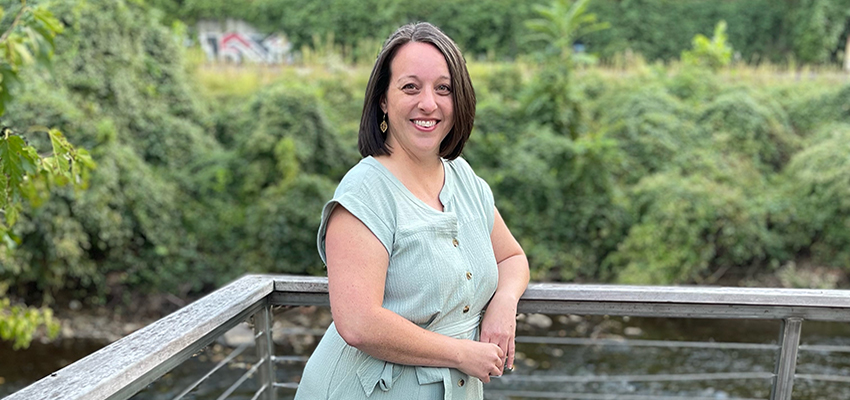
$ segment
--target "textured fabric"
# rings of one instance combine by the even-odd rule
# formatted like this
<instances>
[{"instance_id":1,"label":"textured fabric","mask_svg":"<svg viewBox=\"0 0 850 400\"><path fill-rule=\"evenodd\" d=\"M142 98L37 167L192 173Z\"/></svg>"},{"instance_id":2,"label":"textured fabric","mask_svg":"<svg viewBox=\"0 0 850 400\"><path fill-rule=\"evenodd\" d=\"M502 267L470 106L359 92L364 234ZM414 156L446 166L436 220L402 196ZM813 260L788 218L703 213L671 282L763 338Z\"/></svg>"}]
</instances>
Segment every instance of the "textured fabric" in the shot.
<instances>
[{"instance_id":1,"label":"textured fabric","mask_svg":"<svg viewBox=\"0 0 850 400\"><path fill-rule=\"evenodd\" d=\"M457 338L476 339L482 311L497 287L498 273L490 238L495 216L493 197L489 186L475 174L465 160L443 161L445 180L439 197L445 209L441 213L418 199L377 160L367 157L350 170L340 183L332 200L324 207L318 237L319 254L325 263L325 234L329 217L335 205L342 205L369 228L386 249L389 259L383 306L426 329ZM296 400L331 399L337 400L372 399L483 399L482 382L455 369L399 365L374 358L346 344L332 324L308 361L296 396Z\"/></svg>"}]
</instances>

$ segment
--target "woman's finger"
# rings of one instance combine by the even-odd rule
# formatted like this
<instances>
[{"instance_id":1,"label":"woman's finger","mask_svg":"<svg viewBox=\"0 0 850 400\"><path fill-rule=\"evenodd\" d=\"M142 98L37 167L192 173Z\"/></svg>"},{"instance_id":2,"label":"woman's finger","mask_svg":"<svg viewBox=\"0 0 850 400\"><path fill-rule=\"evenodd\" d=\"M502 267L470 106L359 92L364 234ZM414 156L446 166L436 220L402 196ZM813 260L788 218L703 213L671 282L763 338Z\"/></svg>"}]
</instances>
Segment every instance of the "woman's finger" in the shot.
<instances>
[{"instance_id":1,"label":"woman's finger","mask_svg":"<svg viewBox=\"0 0 850 400\"><path fill-rule=\"evenodd\" d=\"M510 370L514 369L513 368L514 359L515 353L515 339L514 341L513 339L509 341L509 347L507 353L507 368Z\"/></svg>"}]
</instances>

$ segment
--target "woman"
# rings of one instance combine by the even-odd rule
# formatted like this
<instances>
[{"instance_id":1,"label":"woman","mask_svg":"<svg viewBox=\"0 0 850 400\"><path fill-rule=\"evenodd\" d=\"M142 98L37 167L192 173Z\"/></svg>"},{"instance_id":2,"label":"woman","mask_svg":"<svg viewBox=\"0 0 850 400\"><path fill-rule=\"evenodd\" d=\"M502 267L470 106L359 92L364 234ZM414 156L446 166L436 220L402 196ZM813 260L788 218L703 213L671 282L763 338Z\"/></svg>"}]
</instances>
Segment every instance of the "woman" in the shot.
<instances>
[{"instance_id":1,"label":"woman","mask_svg":"<svg viewBox=\"0 0 850 400\"><path fill-rule=\"evenodd\" d=\"M524 253L495 208L491 190L459 156L474 124L475 97L464 59L454 42L432 24L419 23L402 26L388 39L378 57L367 87L358 145L364 159L348 172L324 209L318 237L319 252L327 266L331 308L334 320L307 364L295 399L482 399L482 383L513 366L516 306L528 283L528 265Z\"/></svg>"}]
</instances>

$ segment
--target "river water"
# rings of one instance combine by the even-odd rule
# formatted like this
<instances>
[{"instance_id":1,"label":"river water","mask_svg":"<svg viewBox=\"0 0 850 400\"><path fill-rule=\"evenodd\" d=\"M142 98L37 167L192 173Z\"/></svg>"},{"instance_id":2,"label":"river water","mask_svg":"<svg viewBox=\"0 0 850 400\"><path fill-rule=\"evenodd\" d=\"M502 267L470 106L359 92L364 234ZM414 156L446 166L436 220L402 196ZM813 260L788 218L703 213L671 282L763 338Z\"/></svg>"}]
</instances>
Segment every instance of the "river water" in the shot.
<instances>
[{"instance_id":1,"label":"river water","mask_svg":"<svg viewBox=\"0 0 850 400\"><path fill-rule=\"evenodd\" d=\"M773 372L780 325L779 321L584 317L561 315L522 315L518 323L517 357L515 370L485 386L485 399L623 399L627 400L672 399L769 399L771 380L765 377ZM793 400L850 400L850 324L805 321L803 328ZM0 342L0 398L104 346L105 342L86 340L64 341L46 344L35 343L26 351L11 351L8 343ZM232 348L216 342L135 396L136 400L172 399L232 352ZM317 326L302 328L282 328L275 354L295 357L276 365L277 382L297 382L306 358L315 346ZM248 348L184 398L196 400L215 400L257 360L254 348ZM250 400L258 386L252 377L246 380L227 399ZM278 392L280 399L292 399L295 390L282 388Z\"/></svg>"}]
</instances>

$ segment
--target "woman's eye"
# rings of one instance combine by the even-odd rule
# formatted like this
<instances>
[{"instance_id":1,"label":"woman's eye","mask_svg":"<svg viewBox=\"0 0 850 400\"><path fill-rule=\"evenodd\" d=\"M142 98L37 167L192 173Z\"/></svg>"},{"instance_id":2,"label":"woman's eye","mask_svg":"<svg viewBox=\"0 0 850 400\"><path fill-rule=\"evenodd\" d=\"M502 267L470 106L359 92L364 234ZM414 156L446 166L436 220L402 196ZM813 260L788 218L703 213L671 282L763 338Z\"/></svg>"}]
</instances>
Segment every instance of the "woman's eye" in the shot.
<instances>
[{"instance_id":1,"label":"woman's eye","mask_svg":"<svg viewBox=\"0 0 850 400\"><path fill-rule=\"evenodd\" d=\"M408 91L412 90L416 90L416 86L413 84L411 83L409 83L402 86L402 90Z\"/></svg>"},{"instance_id":2,"label":"woman's eye","mask_svg":"<svg viewBox=\"0 0 850 400\"><path fill-rule=\"evenodd\" d=\"M446 85L442 84L444 85L438 85L437 90L440 93L451 93L451 89L450 86Z\"/></svg>"}]
</instances>

